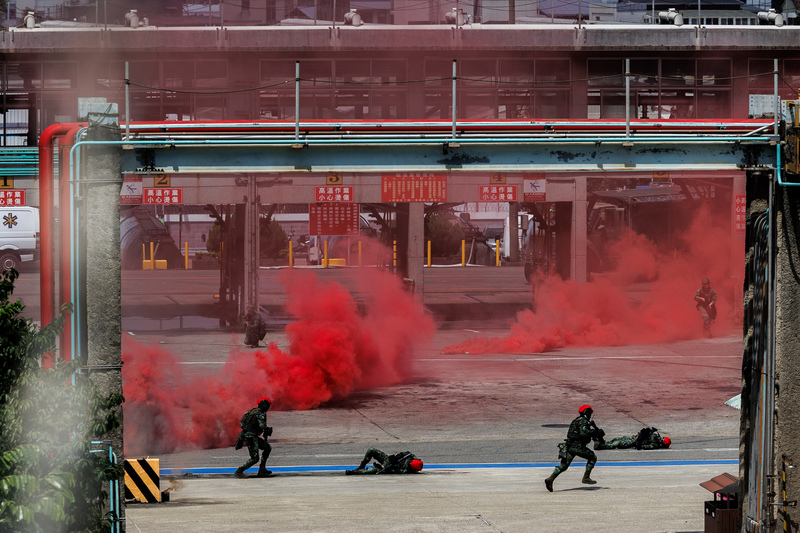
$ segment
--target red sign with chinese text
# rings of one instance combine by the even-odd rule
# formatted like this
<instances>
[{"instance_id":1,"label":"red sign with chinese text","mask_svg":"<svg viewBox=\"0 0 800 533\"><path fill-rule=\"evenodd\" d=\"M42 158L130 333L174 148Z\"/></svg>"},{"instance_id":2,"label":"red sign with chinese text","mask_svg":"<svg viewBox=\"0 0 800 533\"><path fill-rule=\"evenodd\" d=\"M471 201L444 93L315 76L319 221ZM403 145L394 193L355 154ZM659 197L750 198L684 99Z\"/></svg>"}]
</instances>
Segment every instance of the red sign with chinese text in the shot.
<instances>
[{"instance_id":1,"label":"red sign with chinese text","mask_svg":"<svg viewBox=\"0 0 800 533\"><path fill-rule=\"evenodd\" d=\"M382 174L381 198L383 203L402 202L445 202L447 198L447 175L430 173L406 173L402 174Z\"/></svg>"},{"instance_id":2,"label":"red sign with chinese text","mask_svg":"<svg viewBox=\"0 0 800 533\"><path fill-rule=\"evenodd\" d=\"M735 233L746 233L746 214L747 212L746 195L735 195L735 203L734 226Z\"/></svg>"},{"instance_id":3,"label":"red sign with chinese text","mask_svg":"<svg viewBox=\"0 0 800 533\"><path fill-rule=\"evenodd\" d=\"M317 203L332 202L353 202L353 186L319 186L315 188L315 200Z\"/></svg>"},{"instance_id":4,"label":"red sign with chinese text","mask_svg":"<svg viewBox=\"0 0 800 533\"><path fill-rule=\"evenodd\" d=\"M324 235L329 236L334 235L359 236L360 207L359 204L349 203L318 203L309 205L309 235Z\"/></svg>"},{"instance_id":5,"label":"red sign with chinese text","mask_svg":"<svg viewBox=\"0 0 800 533\"><path fill-rule=\"evenodd\" d=\"M6 190L0 189L0 206L25 206L26 199L25 190L10 189Z\"/></svg>"},{"instance_id":6,"label":"red sign with chinese text","mask_svg":"<svg viewBox=\"0 0 800 533\"><path fill-rule=\"evenodd\" d=\"M182 188L144 188L143 193L143 204L164 204L173 205L182 204Z\"/></svg>"},{"instance_id":7,"label":"red sign with chinese text","mask_svg":"<svg viewBox=\"0 0 800 533\"><path fill-rule=\"evenodd\" d=\"M484 202L513 202L517 201L517 187L514 185L481 185L479 193L479 201Z\"/></svg>"}]
</instances>

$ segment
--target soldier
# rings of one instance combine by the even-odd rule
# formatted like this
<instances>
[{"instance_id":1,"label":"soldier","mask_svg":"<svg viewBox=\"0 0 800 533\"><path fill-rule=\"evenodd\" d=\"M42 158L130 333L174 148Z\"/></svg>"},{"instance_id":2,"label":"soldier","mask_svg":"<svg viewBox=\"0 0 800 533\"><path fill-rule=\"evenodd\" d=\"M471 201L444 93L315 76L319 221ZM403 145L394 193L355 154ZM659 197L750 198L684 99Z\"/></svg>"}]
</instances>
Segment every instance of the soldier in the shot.
<instances>
[{"instance_id":1,"label":"soldier","mask_svg":"<svg viewBox=\"0 0 800 533\"><path fill-rule=\"evenodd\" d=\"M669 448L672 440L668 437L661 437L657 429L653 427L641 429L637 435L618 437L605 442L602 438L595 440L594 450L637 448L637 450L648 450L664 448Z\"/></svg>"},{"instance_id":2,"label":"soldier","mask_svg":"<svg viewBox=\"0 0 800 533\"><path fill-rule=\"evenodd\" d=\"M378 449L370 447L359 465L356 469L345 471L346 475L393 473L401 474L414 473L421 471L424 463L409 451L389 455ZM376 463L367 467L366 465L374 459Z\"/></svg>"},{"instance_id":3,"label":"soldier","mask_svg":"<svg viewBox=\"0 0 800 533\"><path fill-rule=\"evenodd\" d=\"M256 477L260 478L269 476L273 473L266 469L265 465L272 449L266 438L272 435L272 428L267 425L266 414L272 403L267 397L263 397L258 400L256 408L251 409L244 414L240 422L241 431L235 446L236 451L240 449L246 444L251 458L233 474L238 478L246 478L245 471L259 461L259 449L263 450L259 469ZM264 438L260 437L263 432Z\"/></svg>"},{"instance_id":4,"label":"soldier","mask_svg":"<svg viewBox=\"0 0 800 533\"><path fill-rule=\"evenodd\" d=\"M711 338L710 324L715 320L717 313L716 303L717 295L715 291L710 286L710 280L704 277L701 281L702 286L696 292L694 299L697 303L696 306L702 317L704 322L704 332L708 338Z\"/></svg>"},{"instance_id":5,"label":"soldier","mask_svg":"<svg viewBox=\"0 0 800 533\"><path fill-rule=\"evenodd\" d=\"M252 305L247 305L247 311L244 317L245 325L245 345L252 347L257 347L260 341L265 337L266 331L266 327L260 314L256 312L256 308Z\"/></svg>"},{"instance_id":6,"label":"soldier","mask_svg":"<svg viewBox=\"0 0 800 533\"><path fill-rule=\"evenodd\" d=\"M590 474L597 460L596 454L586 446L592 439L601 439L604 435L603 430L599 429L591 419L594 410L588 405L584 405L579 408L579 416L571 422L565 441L558 445L561 464L556 466L553 472L545 481L545 485L548 491L553 492L553 480L568 468L575 456L587 459L586 469L582 480L583 484L597 484L590 478Z\"/></svg>"}]
</instances>

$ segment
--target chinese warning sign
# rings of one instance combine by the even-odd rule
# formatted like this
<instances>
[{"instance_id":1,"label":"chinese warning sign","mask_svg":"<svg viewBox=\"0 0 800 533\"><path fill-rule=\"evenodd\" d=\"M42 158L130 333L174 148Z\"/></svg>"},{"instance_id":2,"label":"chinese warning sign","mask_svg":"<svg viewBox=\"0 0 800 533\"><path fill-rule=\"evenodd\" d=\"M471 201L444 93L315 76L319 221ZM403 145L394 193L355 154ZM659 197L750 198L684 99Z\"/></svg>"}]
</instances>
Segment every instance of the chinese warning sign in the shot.
<instances>
[{"instance_id":1,"label":"chinese warning sign","mask_svg":"<svg viewBox=\"0 0 800 533\"><path fill-rule=\"evenodd\" d=\"M746 201L746 195L735 195L735 204L734 227L735 233L745 233L746 229L746 212L747 208Z\"/></svg>"},{"instance_id":2,"label":"chinese warning sign","mask_svg":"<svg viewBox=\"0 0 800 533\"><path fill-rule=\"evenodd\" d=\"M315 188L315 200L317 203L326 202L353 202L353 186L319 186Z\"/></svg>"},{"instance_id":3,"label":"chinese warning sign","mask_svg":"<svg viewBox=\"0 0 800 533\"><path fill-rule=\"evenodd\" d=\"M309 205L309 235L340 235L357 236L359 233L359 204L349 203L318 203Z\"/></svg>"},{"instance_id":4,"label":"chinese warning sign","mask_svg":"<svg viewBox=\"0 0 800 533\"><path fill-rule=\"evenodd\" d=\"M517 201L517 187L514 185L480 185L479 201L484 202L512 202Z\"/></svg>"},{"instance_id":5,"label":"chinese warning sign","mask_svg":"<svg viewBox=\"0 0 800 533\"><path fill-rule=\"evenodd\" d=\"M20 190L11 189L9 190L0 190L0 206L22 206L26 205L25 200L25 190Z\"/></svg>"},{"instance_id":6,"label":"chinese warning sign","mask_svg":"<svg viewBox=\"0 0 800 533\"><path fill-rule=\"evenodd\" d=\"M126 175L120 190L120 204L141 204L143 191L142 186L142 177L139 175Z\"/></svg>"},{"instance_id":7,"label":"chinese warning sign","mask_svg":"<svg viewBox=\"0 0 800 533\"><path fill-rule=\"evenodd\" d=\"M546 180L544 177L540 178L530 179L526 176L523 180L523 201L528 202L537 202L546 201Z\"/></svg>"},{"instance_id":8,"label":"chinese warning sign","mask_svg":"<svg viewBox=\"0 0 800 533\"><path fill-rule=\"evenodd\" d=\"M382 184L381 195L383 203L400 202L445 202L447 198L447 175L430 173L406 173L402 174L382 174Z\"/></svg>"},{"instance_id":9,"label":"chinese warning sign","mask_svg":"<svg viewBox=\"0 0 800 533\"><path fill-rule=\"evenodd\" d=\"M143 203L146 204L182 204L182 188L144 188Z\"/></svg>"}]
</instances>

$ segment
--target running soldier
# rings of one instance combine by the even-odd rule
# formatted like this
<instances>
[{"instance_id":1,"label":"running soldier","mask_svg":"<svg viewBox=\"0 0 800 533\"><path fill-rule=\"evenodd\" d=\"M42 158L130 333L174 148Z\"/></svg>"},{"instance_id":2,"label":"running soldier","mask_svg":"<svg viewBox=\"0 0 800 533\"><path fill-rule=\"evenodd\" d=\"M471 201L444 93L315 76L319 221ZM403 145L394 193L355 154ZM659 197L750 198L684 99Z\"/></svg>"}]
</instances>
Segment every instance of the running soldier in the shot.
<instances>
[{"instance_id":1,"label":"running soldier","mask_svg":"<svg viewBox=\"0 0 800 533\"><path fill-rule=\"evenodd\" d=\"M264 467L272 449L266 438L272 435L272 428L267 425L266 414L271 405L271 401L265 397L258 399L256 408L251 409L244 414L240 422L241 431L235 446L236 451L240 449L246 444L251 458L233 474L238 478L246 478L245 471L259 461L259 450L263 450L261 457L260 466L256 477L262 478L273 474ZM263 432L264 438L260 437Z\"/></svg>"},{"instance_id":2,"label":"running soldier","mask_svg":"<svg viewBox=\"0 0 800 533\"><path fill-rule=\"evenodd\" d=\"M571 422L565 441L558 445L561 464L556 466L553 472L545 481L545 485L548 491L553 492L553 482L558 475L567 470L575 456L587 459L586 468L582 480L583 484L596 484L596 481L590 478L590 474L596 463L597 459L596 454L586 446L592 439L602 439L605 433L600 429L596 425L591 419L594 410L588 405L584 405L579 408L579 416Z\"/></svg>"}]
</instances>

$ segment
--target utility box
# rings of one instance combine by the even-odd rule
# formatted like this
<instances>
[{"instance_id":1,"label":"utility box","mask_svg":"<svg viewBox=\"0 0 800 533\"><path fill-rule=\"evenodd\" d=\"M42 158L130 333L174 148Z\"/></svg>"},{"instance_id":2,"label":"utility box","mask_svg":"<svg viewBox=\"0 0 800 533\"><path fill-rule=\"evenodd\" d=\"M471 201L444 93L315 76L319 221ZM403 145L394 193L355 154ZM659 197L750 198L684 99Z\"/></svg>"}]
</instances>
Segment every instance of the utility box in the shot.
<instances>
[{"instance_id":1,"label":"utility box","mask_svg":"<svg viewBox=\"0 0 800 533\"><path fill-rule=\"evenodd\" d=\"M156 270L167 270L167 260L156 260L151 262L150 260L143 260L142 265L142 270L152 270L154 265ZM151 264L155 262L155 265Z\"/></svg>"},{"instance_id":2,"label":"utility box","mask_svg":"<svg viewBox=\"0 0 800 533\"><path fill-rule=\"evenodd\" d=\"M736 533L738 521L738 477L725 473L699 484L714 494L714 500L704 502L705 515L704 520L704 533Z\"/></svg>"}]
</instances>

